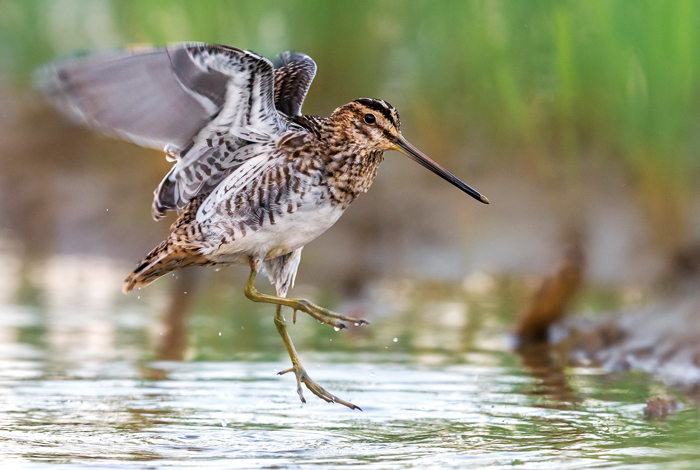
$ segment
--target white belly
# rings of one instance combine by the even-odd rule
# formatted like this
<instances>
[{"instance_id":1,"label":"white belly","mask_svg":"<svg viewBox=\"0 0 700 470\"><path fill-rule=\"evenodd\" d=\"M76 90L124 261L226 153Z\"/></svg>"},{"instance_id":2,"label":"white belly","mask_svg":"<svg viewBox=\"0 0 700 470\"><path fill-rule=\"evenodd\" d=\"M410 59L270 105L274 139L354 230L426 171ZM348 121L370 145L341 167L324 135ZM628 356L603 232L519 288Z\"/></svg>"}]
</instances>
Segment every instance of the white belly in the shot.
<instances>
[{"instance_id":1,"label":"white belly","mask_svg":"<svg viewBox=\"0 0 700 470\"><path fill-rule=\"evenodd\" d=\"M293 213L284 213L275 217L275 223L271 224L267 219L264 224L255 231L251 228L247 228L244 236L238 231L234 232L235 240L207 250L203 248L202 252L210 259L222 262L229 262L246 264L250 256L259 259L271 259L293 251L304 246L319 236L332 226L345 211L339 207L332 207L329 203L302 208ZM207 238L216 238L216 229L212 228Z\"/></svg>"}]
</instances>

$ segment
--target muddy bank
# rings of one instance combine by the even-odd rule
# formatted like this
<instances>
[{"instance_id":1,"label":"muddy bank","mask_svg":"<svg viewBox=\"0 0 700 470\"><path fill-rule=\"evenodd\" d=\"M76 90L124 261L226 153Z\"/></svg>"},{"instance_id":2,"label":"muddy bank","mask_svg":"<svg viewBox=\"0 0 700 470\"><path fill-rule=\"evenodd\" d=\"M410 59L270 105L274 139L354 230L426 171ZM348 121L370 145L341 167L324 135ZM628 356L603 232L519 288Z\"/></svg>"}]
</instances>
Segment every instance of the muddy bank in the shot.
<instances>
[{"instance_id":1,"label":"muddy bank","mask_svg":"<svg viewBox=\"0 0 700 470\"><path fill-rule=\"evenodd\" d=\"M648 372L669 384L683 389L700 398L700 292L670 298L643 309L611 315L594 323L572 318L553 325L550 329L550 342L563 349L572 363L578 365L600 365L613 371L640 370Z\"/></svg>"},{"instance_id":2,"label":"muddy bank","mask_svg":"<svg viewBox=\"0 0 700 470\"><path fill-rule=\"evenodd\" d=\"M667 277L667 284L676 287L664 299L654 302L647 307L618 312L594 319L583 319L573 314L565 318L570 302L581 289L586 257L579 238L571 244L561 262L553 274L545 278L527 306L522 311L514 331L518 349L524 357L539 354L550 354L553 350L569 364L577 366L601 366L612 371L641 370L649 373L666 383L689 393L696 401L700 401L700 298L699 261L682 252L671 262L672 274ZM692 250L696 255L700 251Z\"/></svg>"}]
</instances>

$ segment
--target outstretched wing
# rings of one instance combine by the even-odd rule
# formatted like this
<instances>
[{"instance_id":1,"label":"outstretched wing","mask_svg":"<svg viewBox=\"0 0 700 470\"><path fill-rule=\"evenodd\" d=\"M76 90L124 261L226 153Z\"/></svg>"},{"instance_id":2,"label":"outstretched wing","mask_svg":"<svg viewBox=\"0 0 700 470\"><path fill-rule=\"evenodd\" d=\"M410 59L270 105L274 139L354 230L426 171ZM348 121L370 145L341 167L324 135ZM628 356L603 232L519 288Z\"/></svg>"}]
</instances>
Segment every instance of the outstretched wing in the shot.
<instances>
[{"instance_id":1,"label":"outstretched wing","mask_svg":"<svg viewBox=\"0 0 700 470\"><path fill-rule=\"evenodd\" d=\"M226 135L227 122L226 111L229 106L243 103L249 96L239 95L235 97L227 96L222 116L203 129L180 161L166 177L156 191L153 208L154 214L158 217L165 214L168 209L180 209L196 195L209 193L224 179L252 156L250 149L240 149L250 141L265 142L280 134L273 129L261 135L260 130L272 127L260 125L254 118L252 124L234 124ZM274 104L275 108L288 116L300 115L302 104L316 72L316 65L312 59L305 54L287 51L274 58ZM253 133L246 133L245 125L253 128ZM278 113L268 113L276 117ZM266 90L263 96L269 97Z\"/></svg>"},{"instance_id":2,"label":"outstretched wing","mask_svg":"<svg viewBox=\"0 0 700 470\"><path fill-rule=\"evenodd\" d=\"M43 68L38 74L38 85L61 111L78 121L108 135L128 140L143 146L166 150L179 161L156 189L153 207L154 214L158 219L169 210L181 209L197 194L210 191L250 156L237 150L248 143L269 141L286 132L290 126L276 111L275 90L275 76L285 77L282 96L292 96L291 101L285 101L285 113L299 108L313 76L303 71L293 73L303 65L308 72L311 60L302 54L285 53L280 68L274 70L271 62L255 53L225 46L200 43L184 43L161 48L104 52L60 61Z\"/></svg>"},{"instance_id":3,"label":"outstretched wing","mask_svg":"<svg viewBox=\"0 0 700 470\"><path fill-rule=\"evenodd\" d=\"M255 53L226 46L197 43L187 43L177 50L169 50L174 70L179 80L188 88L191 82L194 86L203 78L202 73L218 72L228 77L226 84L226 92L222 109L213 122L219 125L226 125L229 133L253 142L263 142L280 135L288 128L275 108L274 97L274 69L270 61Z\"/></svg>"},{"instance_id":4,"label":"outstretched wing","mask_svg":"<svg viewBox=\"0 0 700 470\"><path fill-rule=\"evenodd\" d=\"M208 193L251 156L246 152L240 152L241 148L252 142L270 142L289 131L290 125L276 110L274 100L274 71L271 63L266 59L254 53L226 47L203 44L187 44L184 51L187 55L179 58L171 52L174 68L183 84L195 83L200 79L196 70L187 71L193 62L200 69L213 70L227 75L226 93L221 112L192 139L190 146L178 155L179 161L167 175L156 190L153 205L153 213L156 218L162 217L168 210L181 209L193 198L199 194Z\"/></svg>"},{"instance_id":5,"label":"outstretched wing","mask_svg":"<svg viewBox=\"0 0 700 470\"><path fill-rule=\"evenodd\" d=\"M142 146L160 149L167 147L175 151L185 148L199 131L219 113L225 100L227 76L215 70L206 71L191 62L181 73L176 72L176 63L181 67L187 62L185 45L162 48L100 52L58 61L42 68L37 74L37 85L62 112L77 121L110 136L125 139Z\"/></svg>"},{"instance_id":6,"label":"outstretched wing","mask_svg":"<svg viewBox=\"0 0 700 470\"><path fill-rule=\"evenodd\" d=\"M296 116L301 115L301 108L306 95L315 76L317 68L315 63L308 55L298 52L288 51L277 55L272 61L275 67L275 103L277 110L284 113L289 116Z\"/></svg>"},{"instance_id":7,"label":"outstretched wing","mask_svg":"<svg viewBox=\"0 0 700 470\"><path fill-rule=\"evenodd\" d=\"M196 43L185 43L162 48L103 52L56 62L40 70L38 74L38 85L60 110L75 119L106 134L132 141L143 146L162 149L167 148L177 155L191 144L193 138L209 123L220 116L231 126L230 132L241 137L263 138L276 133L284 126L274 106L274 74L271 62L255 53L225 46Z\"/></svg>"}]
</instances>

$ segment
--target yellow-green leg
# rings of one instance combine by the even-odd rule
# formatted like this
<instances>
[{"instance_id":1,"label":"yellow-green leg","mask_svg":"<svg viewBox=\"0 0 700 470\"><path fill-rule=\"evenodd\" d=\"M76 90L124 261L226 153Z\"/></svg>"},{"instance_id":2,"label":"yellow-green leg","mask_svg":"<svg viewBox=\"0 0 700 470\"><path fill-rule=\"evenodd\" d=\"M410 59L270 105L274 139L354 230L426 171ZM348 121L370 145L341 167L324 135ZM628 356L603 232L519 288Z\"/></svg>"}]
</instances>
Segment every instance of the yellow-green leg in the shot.
<instances>
[{"instance_id":1,"label":"yellow-green leg","mask_svg":"<svg viewBox=\"0 0 700 470\"><path fill-rule=\"evenodd\" d=\"M286 328L286 321L282 311L282 305L277 305L274 320L276 328L282 339L289 354L292 364L291 368L277 373L281 375L291 372L295 374L297 381L297 392L302 402L306 403L303 393L301 384L304 383L313 394L329 403L338 403L353 409L357 409L361 411L361 408L330 393L310 378L301 364L297 353Z\"/></svg>"},{"instance_id":2,"label":"yellow-green leg","mask_svg":"<svg viewBox=\"0 0 700 470\"><path fill-rule=\"evenodd\" d=\"M286 327L286 320L282 312L282 306L288 306L295 309L302 310L317 318L313 313L305 309L310 306L332 313L305 300L289 299L261 294L254 286L255 279L257 272L252 268L245 290L246 296L255 302L263 302L276 304L276 310L274 321L276 328L284 343L292 362L292 368L279 372L278 376L291 372L295 374L297 381L297 391L302 402L306 404L301 385L302 383L315 395L329 403L338 403L353 409L361 410L361 408L330 393L310 378L301 363ZM325 321L335 325L344 325L335 318L329 317L336 322ZM346 317L340 317L349 321L357 321Z\"/></svg>"},{"instance_id":3,"label":"yellow-green leg","mask_svg":"<svg viewBox=\"0 0 700 470\"><path fill-rule=\"evenodd\" d=\"M347 326L341 321L347 321L355 323L359 325L370 324L367 320L344 316L336 313L314 304L304 299L294 299L262 294L255 287L255 280L257 273L256 269L252 269L245 287L245 293L248 298L256 302L262 302L291 307L294 311L300 310L308 314L320 322L325 324L329 324L342 330Z\"/></svg>"}]
</instances>

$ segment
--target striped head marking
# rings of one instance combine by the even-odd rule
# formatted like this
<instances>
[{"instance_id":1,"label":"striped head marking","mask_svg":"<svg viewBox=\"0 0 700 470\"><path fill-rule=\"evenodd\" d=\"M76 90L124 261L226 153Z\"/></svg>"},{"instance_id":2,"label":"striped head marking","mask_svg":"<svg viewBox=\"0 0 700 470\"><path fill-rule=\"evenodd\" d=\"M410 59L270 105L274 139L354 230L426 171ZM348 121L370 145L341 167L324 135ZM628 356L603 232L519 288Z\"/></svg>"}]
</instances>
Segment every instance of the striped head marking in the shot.
<instances>
[{"instance_id":1,"label":"striped head marking","mask_svg":"<svg viewBox=\"0 0 700 470\"><path fill-rule=\"evenodd\" d=\"M394 148L396 139L400 136L400 119L398 113L394 107L385 101L377 99L361 98L338 108L333 112L333 117L343 123L343 127L351 134L352 140L366 148L374 150L388 150Z\"/></svg>"},{"instance_id":2,"label":"striped head marking","mask_svg":"<svg viewBox=\"0 0 700 470\"><path fill-rule=\"evenodd\" d=\"M418 150L403 137L400 131L400 121L399 116L395 108L385 101L376 99L361 98L336 109L330 119L339 129L343 129L346 134L354 143L366 149L375 151L396 150L404 154L424 167L460 189L464 192L483 203L489 204L488 199L459 179L453 174Z\"/></svg>"}]
</instances>

